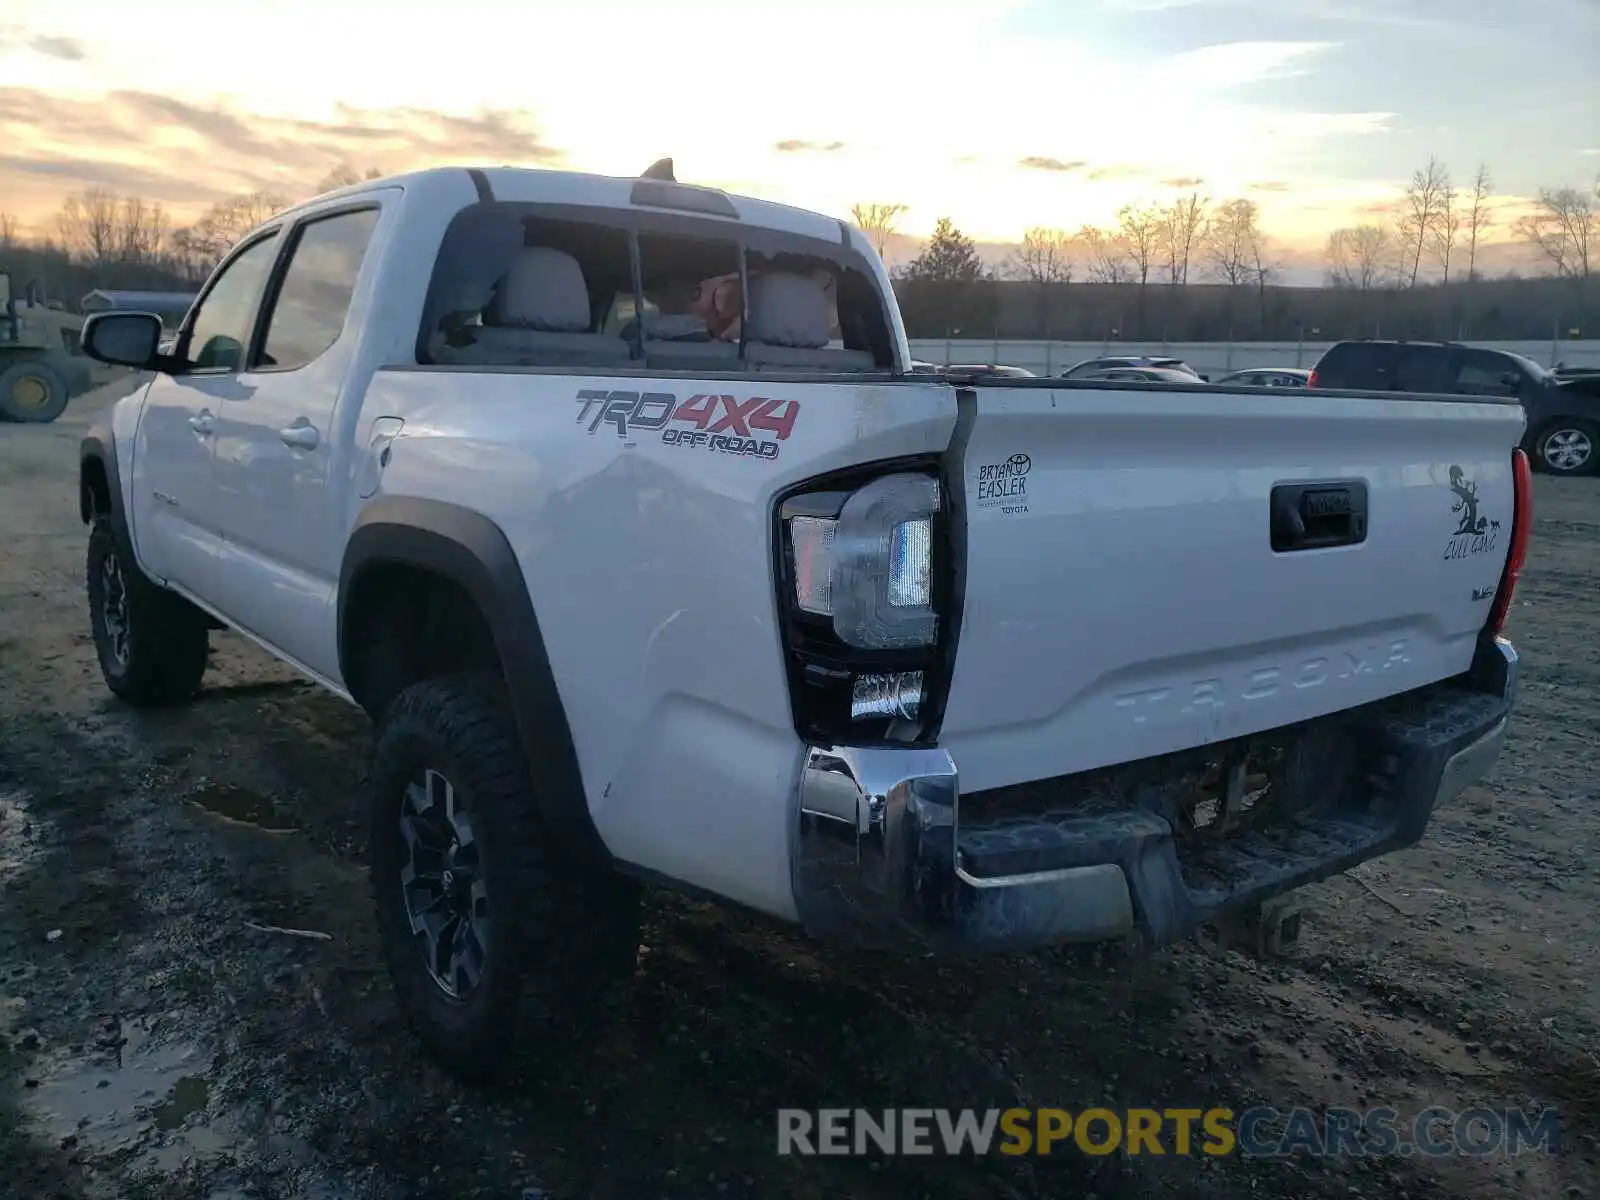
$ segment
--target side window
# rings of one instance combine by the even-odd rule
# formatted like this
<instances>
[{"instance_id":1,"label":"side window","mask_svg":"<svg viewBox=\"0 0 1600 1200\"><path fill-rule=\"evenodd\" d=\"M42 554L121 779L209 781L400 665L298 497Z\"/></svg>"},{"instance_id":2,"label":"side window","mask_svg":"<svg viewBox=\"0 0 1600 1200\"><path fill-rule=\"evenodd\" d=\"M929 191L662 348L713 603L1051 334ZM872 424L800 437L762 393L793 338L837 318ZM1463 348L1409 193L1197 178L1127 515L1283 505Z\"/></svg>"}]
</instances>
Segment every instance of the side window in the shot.
<instances>
[{"instance_id":1,"label":"side window","mask_svg":"<svg viewBox=\"0 0 1600 1200\"><path fill-rule=\"evenodd\" d=\"M263 284L274 260L279 243L276 230L251 245L230 262L196 308L187 341L187 356L195 370L237 371L241 369Z\"/></svg>"},{"instance_id":2,"label":"side window","mask_svg":"<svg viewBox=\"0 0 1600 1200\"><path fill-rule=\"evenodd\" d=\"M299 230L271 312L258 365L278 369L293 369L305 366L324 354L340 337L366 250L380 214L377 209L364 209L313 220Z\"/></svg>"},{"instance_id":3,"label":"side window","mask_svg":"<svg viewBox=\"0 0 1600 1200\"><path fill-rule=\"evenodd\" d=\"M1450 391L1450 382L1447 378L1449 359L1435 347L1402 347L1395 365L1392 380L1392 390L1411 393Z\"/></svg>"},{"instance_id":4,"label":"side window","mask_svg":"<svg viewBox=\"0 0 1600 1200\"><path fill-rule=\"evenodd\" d=\"M1392 361L1388 353L1389 347L1359 343L1340 343L1331 348L1316 366L1324 386L1368 390L1388 390L1392 385Z\"/></svg>"},{"instance_id":5,"label":"side window","mask_svg":"<svg viewBox=\"0 0 1600 1200\"><path fill-rule=\"evenodd\" d=\"M516 202L487 202L463 208L445 232L430 284L416 352L420 363L465 367L480 366L626 366L632 358L633 268L628 232L602 222L550 216Z\"/></svg>"},{"instance_id":6,"label":"side window","mask_svg":"<svg viewBox=\"0 0 1600 1200\"><path fill-rule=\"evenodd\" d=\"M1518 388L1511 385L1507 376L1521 376L1510 362L1496 355L1474 350L1466 350L1461 352L1455 375L1454 386L1449 390L1462 394L1492 396L1502 396L1514 394Z\"/></svg>"}]
</instances>

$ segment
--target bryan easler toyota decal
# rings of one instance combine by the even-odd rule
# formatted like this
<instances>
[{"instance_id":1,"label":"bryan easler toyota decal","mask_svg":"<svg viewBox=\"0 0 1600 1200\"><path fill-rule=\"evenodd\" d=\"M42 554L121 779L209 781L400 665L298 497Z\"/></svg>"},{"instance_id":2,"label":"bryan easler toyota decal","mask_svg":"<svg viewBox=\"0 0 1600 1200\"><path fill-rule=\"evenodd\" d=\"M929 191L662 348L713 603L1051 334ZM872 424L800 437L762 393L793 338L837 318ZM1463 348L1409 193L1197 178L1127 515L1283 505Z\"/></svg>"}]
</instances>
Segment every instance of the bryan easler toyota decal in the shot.
<instances>
[{"instance_id":1,"label":"bryan easler toyota decal","mask_svg":"<svg viewBox=\"0 0 1600 1200\"><path fill-rule=\"evenodd\" d=\"M1031 469L1031 459L1027 454L1018 452L1001 462L983 465L978 468L974 501L976 508L999 508L1004 514L1028 513L1027 477Z\"/></svg>"},{"instance_id":2,"label":"bryan easler toyota decal","mask_svg":"<svg viewBox=\"0 0 1600 1200\"><path fill-rule=\"evenodd\" d=\"M696 394L682 400L670 393L644 393L630 390L582 389L577 392L578 422L587 426L586 433L595 434L603 427L611 427L621 439L641 434L658 434L663 444L695 450L772 460L779 456L781 443L789 438L800 412L799 401L756 396L742 399L730 395Z\"/></svg>"}]
</instances>

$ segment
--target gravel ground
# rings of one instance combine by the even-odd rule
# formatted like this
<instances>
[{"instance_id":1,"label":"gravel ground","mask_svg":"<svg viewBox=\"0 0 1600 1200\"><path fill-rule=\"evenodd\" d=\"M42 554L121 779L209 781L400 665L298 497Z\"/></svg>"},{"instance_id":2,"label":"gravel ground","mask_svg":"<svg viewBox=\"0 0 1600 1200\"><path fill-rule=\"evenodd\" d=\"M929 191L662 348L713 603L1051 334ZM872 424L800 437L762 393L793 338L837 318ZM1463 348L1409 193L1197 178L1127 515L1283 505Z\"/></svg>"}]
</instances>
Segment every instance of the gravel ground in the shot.
<instances>
[{"instance_id":1,"label":"gravel ground","mask_svg":"<svg viewBox=\"0 0 1600 1200\"><path fill-rule=\"evenodd\" d=\"M376 953L355 795L371 739L365 720L231 635L216 635L206 694L185 711L145 715L114 702L101 684L88 636L75 491L77 438L115 388L81 398L51 427L0 426L0 1196L25 1197L884 1197L1600 1197L1600 994L1594 985L1600 784L1600 480L1538 480L1536 542L1510 630L1525 654L1525 686L1509 749L1493 779L1438 815L1422 845L1311 889L1300 947L1284 960L1188 946L1109 966L1056 955L955 964L828 953L763 922L670 895L652 897L635 992L583 1065L493 1094L467 1092L430 1065L404 1028ZM774 1109L831 1105L1245 1106L1558 1106L1564 1118L1561 1154L1479 1158L1262 1159L1128 1156L934 1161L776 1158Z\"/></svg>"}]
</instances>

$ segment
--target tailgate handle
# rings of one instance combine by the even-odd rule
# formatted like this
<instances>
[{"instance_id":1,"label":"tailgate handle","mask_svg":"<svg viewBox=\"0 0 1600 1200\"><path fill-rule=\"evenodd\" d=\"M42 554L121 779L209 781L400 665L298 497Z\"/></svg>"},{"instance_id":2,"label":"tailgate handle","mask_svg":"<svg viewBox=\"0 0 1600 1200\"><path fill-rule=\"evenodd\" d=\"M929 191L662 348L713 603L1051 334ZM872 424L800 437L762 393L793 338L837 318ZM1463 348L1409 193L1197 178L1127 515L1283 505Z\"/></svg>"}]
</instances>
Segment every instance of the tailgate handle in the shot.
<instances>
[{"instance_id":1,"label":"tailgate handle","mask_svg":"<svg viewBox=\"0 0 1600 1200\"><path fill-rule=\"evenodd\" d=\"M1364 543L1367 533L1367 488L1362 480L1281 484L1274 486L1271 493L1270 534L1272 550L1279 553Z\"/></svg>"}]
</instances>

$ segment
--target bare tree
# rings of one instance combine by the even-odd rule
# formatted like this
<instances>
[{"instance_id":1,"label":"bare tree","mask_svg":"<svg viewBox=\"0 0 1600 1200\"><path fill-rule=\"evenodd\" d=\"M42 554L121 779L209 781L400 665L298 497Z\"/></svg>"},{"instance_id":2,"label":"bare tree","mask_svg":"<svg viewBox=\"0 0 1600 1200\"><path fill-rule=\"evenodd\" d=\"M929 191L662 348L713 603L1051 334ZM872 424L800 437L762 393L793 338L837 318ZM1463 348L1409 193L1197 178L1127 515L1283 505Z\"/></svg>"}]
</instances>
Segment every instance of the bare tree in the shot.
<instances>
[{"instance_id":1,"label":"bare tree","mask_svg":"<svg viewBox=\"0 0 1600 1200\"><path fill-rule=\"evenodd\" d=\"M1167 260L1168 282L1174 286L1187 285L1192 254L1204 240L1207 223L1208 200L1195 191L1186 196L1178 198L1163 211L1160 232L1161 247Z\"/></svg>"},{"instance_id":2,"label":"bare tree","mask_svg":"<svg viewBox=\"0 0 1600 1200\"><path fill-rule=\"evenodd\" d=\"M100 187L69 195L63 202L57 216L57 227L69 255L83 258L95 265L104 265L114 258L118 250L118 233L121 198L114 192Z\"/></svg>"},{"instance_id":3,"label":"bare tree","mask_svg":"<svg viewBox=\"0 0 1600 1200\"><path fill-rule=\"evenodd\" d=\"M382 172L377 167L369 167L365 173L359 173L347 162L340 162L318 183L314 194L320 194L356 184L360 182L381 178Z\"/></svg>"},{"instance_id":4,"label":"bare tree","mask_svg":"<svg viewBox=\"0 0 1600 1200\"><path fill-rule=\"evenodd\" d=\"M171 232L170 222L160 202L147 202L137 197L126 197L122 201L118 214L115 242L119 262L138 264L154 264L164 257Z\"/></svg>"},{"instance_id":5,"label":"bare tree","mask_svg":"<svg viewBox=\"0 0 1600 1200\"><path fill-rule=\"evenodd\" d=\"M1210 221L1204 251L1210 274L1220 281L1235 287L1251 282L1255 243L1261 239L1258 205L1248 199L1233 199L1221 204Z\"/></svg>"},{"instance_id":6,"label":"bare tree","mask_svg":"<svg viewBox=\"0 0 1600 1200\"><path fill-rule=\"evenodd\" d=\"M8 212L0 211L0 252L10 251L19 245L19 222L15 214Z\"/></svg>"},{"instance_id":7,"label":"bare tree","mask_svg":"<svg viewBox=\"0 0 1600 1200\"><path fill-rule=\"evenodd\" d=\"M1248 242L1249 262L1257 297L1260 328L1265 331L1268 321L1267 288L1278 277L1278 266L1273 262L1269 239L1256 223L1248 228Z\"/></svg>"},{"instance_id":8,"label":"bare tree","mask_svg":"<svg viewBox=\"0 0 1600 1200\"><path fill-rule=\"evenodd\" d=\"M244 234L287 206L289 202L284 197L269 192L259 191L238 196L216 203L197 221L185 231L181 241L182 251L188 260L190 270L204 276Z\"/></svg>"},{"instance_id":9,"label":"bare tree","mask_svg":"<svg viewBox=\"0 0 1600 1200\"><path fill-rule=\"evenodd\" d=\"M1088 277L1093 283L1127 283L1131 278L1132 266L1126 245L1118 232L1109 232L1086 224L1079 231L1074 240L1082 247Z\"/></svg>"},{"instance_id":10,"label":"bare tree","mask_svg":"<svg viewBox=\"0 0 1600 1200\"><path fill-rule=\"evenodd\" d=\"M1002 275L1038 284L1038 292L1041 336L1049 339L1051 326L1051 301L1056 285L1070 282L1074 272L1071 238L1062 231L1044 227L1034 227L1026 230L1022 241L1002 266Z\"/></svg>"},{"instance_id":11,"label":"bare tree","mask_svg":"<svg viewBox=\"0 0 1600 1200\"><path fill-rule=\"evenodd\" d=\"M1449 283L1453 256L1459 240L1464 214L1458 202L1457 191L1447 177L1439 195L1439 202L1435 220L1429 236L1429 249L1440 268L1444 285Z\"/></svg>"},{"instance_id":12,"label":"bare tree","mask_svg":"<svg viewBox=\"0 0 1600 1200\"><path fill-rule=\"evenodd\" d=\"M1044 284L1071 282L1074 273L1071 240L1063 231L1042 227L1026 229L1022 242L1007 259L1003 267L1004 272L1008 277Z\"/></svg>"},{"instance_id":13,"label":"bare tree","mask_svg":"<svg viewBox=\"0 0 1600 1200\"><path fill-rule=\"evenodd\" d=\"M1142 290L1148 283L1150 272L1160 247L1164 220L1163 212L1155 205L1128 206L1118 210L1118 227L1127 253L1132 262L1135 277Z\"/></svg>"},{"instance_id":14,"label":"bare tree","mask_svg":"<svg viewBox=\"0 0 1600 1200\"><path fill-rule=\"evenodd\" d=\"M859 203L852 205L851 212L853 223L865 233L879 256L883 257L888 239L899 231L900 219L908 210L908 205L897 203Z\"/></svg>"},{"instance_id":15,"label":"bare tree","mask_svg":"<svg viewBox=\"0 0 1600 1200\"><path fill-rule=\"evenodd\" d=\"M1397 225L1402 252L1401 269L1409 286L1416 286L1424 253L1438 228L1443 208L1445 194L1451 186L1447 167L1431 156L1426 167L1415 172L1402 200Z\"/></svg>"},{"instance_id":16,"label":"bare tree","mask_svg":"<svg viewBox=\"0 0 1600 1200\"><path fill-rule=\"evenodd\" d=\"M1467 240L1467 281L1471 283L1476 277L1476 259L1482 236L1492 222L1492 213L1487 204L1493 187L1488 165L1480 165L1474 177L1470 202L1465 225Z\"/></svg>"},{"instance_id":17,"label":"bare tree","mask_svg":"<svg viewBox=\"0 0 1600 1200\"><path fill-rule=\"evenodd\" d=\"M1335 230L1329 235L1326 250L1326 264L1328 277L1333 286L1367 291L1382 286L1388 275L1392 253L1392 239L1389 230L1383 225L1369 223Z\"/></svg>"},{"instance_id":18,"label":"bare tree","mask_svg":"<svg viewBox=\"0 0 1600 1200\"><path fill-rule=\"evenodd\" d=\"M1550 263L1557 275L1583 279L1591 276L1595 238L1600 232L1600 180L1593 192L1587 192L1571 187L1539 190L1534 212L1518 220L1516 230L1519 236L1534 246Z\"/></svg>"}]
</instances>

